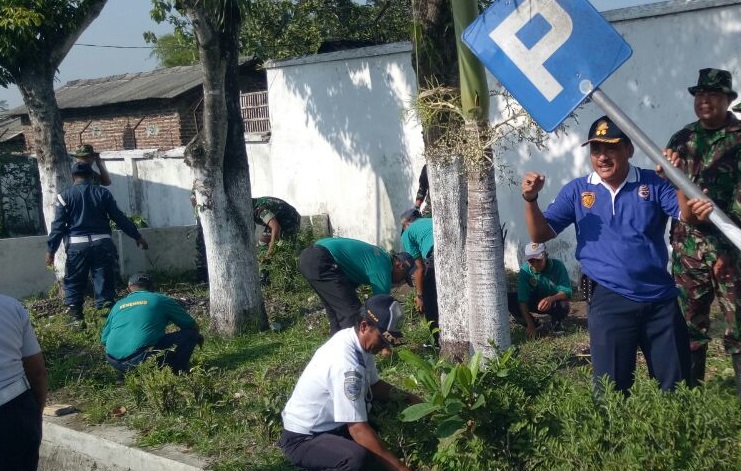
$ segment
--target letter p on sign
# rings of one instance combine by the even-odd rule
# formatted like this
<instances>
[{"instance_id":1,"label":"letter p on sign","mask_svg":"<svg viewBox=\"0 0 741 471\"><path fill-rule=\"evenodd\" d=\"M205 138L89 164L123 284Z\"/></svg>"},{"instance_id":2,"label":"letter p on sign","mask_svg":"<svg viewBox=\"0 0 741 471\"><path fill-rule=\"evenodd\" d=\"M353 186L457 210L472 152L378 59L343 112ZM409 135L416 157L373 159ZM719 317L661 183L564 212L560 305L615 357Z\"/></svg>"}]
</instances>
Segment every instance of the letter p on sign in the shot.
<instances>
[{"instance_id":1,"label":"letter p on sign","mask_svg":"<svg viewBox=\"0 0 741 471\"><path fill-rule=\"evenodd\" d=\"M546 131L552 131L596 88L633 54L631 48L614 29L594 8L587 0L497 0L464 31L462 39L483 64Z\"/></svg>"}]
</instances>

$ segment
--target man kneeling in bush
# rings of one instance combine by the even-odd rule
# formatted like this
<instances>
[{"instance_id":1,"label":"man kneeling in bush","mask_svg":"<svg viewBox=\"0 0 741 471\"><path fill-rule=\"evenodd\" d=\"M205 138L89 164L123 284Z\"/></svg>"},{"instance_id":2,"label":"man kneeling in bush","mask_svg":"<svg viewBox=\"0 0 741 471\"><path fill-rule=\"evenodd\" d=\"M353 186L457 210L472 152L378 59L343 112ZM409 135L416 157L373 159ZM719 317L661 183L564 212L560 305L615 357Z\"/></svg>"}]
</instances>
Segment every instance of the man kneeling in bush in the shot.
<instances>
[{"instance_id":1,"label":"man kneeling in bush","mask_svg":"<svg viewBox=\"0 0 741 471\"><path fill-rule=\"evenodd\" d=\"M375 431L368 423L368 412L371 399L387 399L394 393L403 395L408 403L420 403L418 396L400 391L379 378L374 358L382 349L398 343L402 335L400 331L404 316L401 306L389 295L377 295L368 299L363 306L355 325L339 331L318 349L300 377L282 414L284 429L277 444L291 463L309 471L328 470L361 471L374 461L380 463L390 470L409 471L408 467L384 446Z\"/></svg>"},{"instance_id":2,"label":"man kneeling in bush","mask_svg":"<svg viewBox=\"0 0 741 471\"><path fill-rule=\"evenodd\" d=\"M117 302L111 310L102 332L101 341L105 346L107 362L118 370L125 372L135 367L151 356L157 356L160 366L169 365L175 374L189 371L190 358L196 345L204 342L195 320L174 300L164 295L152 292L153 284L151 277L145 273L138 273L130 277L128 284L129 295ZM177 325L181 330L166 334L166 328L169 323Z\"/></svg>"},{"instance_id":3,"label":"man kneeling in bush","mask_svg":"<svg viewBox=\"0 0 741 471\"><path fill-rule=\"evenodd\" d=\"M531 312L535 312L550 315L553 323L553 333L563 333L562 321L570 311L570 305L568 300L572 295L572 286L565 266L561 260L549 258L545 245L541 243L528 243L525 248L526 263L522 265L518 277L518 293L508 293L508 309L514 318L525 323L528 337L532 338L536 336L537 324Z\"/></svg>"}]
</instances>

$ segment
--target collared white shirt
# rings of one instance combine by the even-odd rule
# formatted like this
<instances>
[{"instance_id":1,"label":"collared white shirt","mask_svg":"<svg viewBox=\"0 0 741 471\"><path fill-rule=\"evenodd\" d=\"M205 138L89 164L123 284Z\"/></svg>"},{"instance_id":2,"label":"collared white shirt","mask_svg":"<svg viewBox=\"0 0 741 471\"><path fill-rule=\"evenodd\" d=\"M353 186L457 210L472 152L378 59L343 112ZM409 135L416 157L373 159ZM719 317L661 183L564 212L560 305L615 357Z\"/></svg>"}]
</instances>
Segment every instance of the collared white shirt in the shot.
<instances>
[{"instance_id":1,"label":"collared white shirt","mask_svg":"<svg viewBox=\"0 0 741 471\"><path fill-rule=\"evenodd\" d=\"M347 328L338 332L317 350L300 377L282 413L284 428L289 431L304 434L323 432L335 429L347 423L358 422L367 422L367 403L371 398L370 386L380 381L373 354L362 349L354 328Z\"/></svg>"},{"instance_id":2,"label":"collared white shirt","mask_svg":"<svg viewBox=\"0 0 741 471\"><path fill-rule=\"evenodd\" d=\"M24 376L24 369L21 359L40 353L41 349L31 325L28 313L21 303L9 296L0 295L0 390Z\"/></svg>"}]
</instances>

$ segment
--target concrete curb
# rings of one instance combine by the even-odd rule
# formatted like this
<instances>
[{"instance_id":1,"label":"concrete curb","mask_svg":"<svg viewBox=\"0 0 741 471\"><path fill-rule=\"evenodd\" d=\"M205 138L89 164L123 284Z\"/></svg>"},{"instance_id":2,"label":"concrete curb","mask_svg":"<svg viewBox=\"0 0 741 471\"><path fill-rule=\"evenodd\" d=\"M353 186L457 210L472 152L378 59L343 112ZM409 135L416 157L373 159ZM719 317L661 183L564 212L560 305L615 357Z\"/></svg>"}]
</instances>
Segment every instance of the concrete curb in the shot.
<instances>
[{"instance_id":1,"label":"concrete curb","mask_svg":"<svg viewBox=\"0 0 741 471\"><path fill-rule=\"evenodd\" d=\"M81 426L74 416L61 417L44 417L40 464L38 470L43 471L61 470L70 471L125 471L129 470L144 471L194 471L207 469L208 462L203 458L187 453L185 448L170 446L146 451L135 446L135 433L122 427L112 426Z\"/></svg>"}]
</instances>

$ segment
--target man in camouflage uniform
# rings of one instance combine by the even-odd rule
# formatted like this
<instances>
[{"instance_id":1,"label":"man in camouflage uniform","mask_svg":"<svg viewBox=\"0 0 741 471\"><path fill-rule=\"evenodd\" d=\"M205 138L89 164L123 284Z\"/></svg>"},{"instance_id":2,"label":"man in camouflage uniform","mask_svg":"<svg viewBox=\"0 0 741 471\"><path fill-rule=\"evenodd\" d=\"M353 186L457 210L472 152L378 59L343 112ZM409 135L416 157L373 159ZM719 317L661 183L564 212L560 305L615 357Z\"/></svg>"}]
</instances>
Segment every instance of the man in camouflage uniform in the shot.
<instances>
[{"instance_id":1,"label":"man in camouflage uniform","mask_svg":"<svg viewBox=\"0 0 741 471\"><path fill-rule=\"evenodd\" d=\"M254 222L258 225L264 226L263 237L260 241L268 244L267 254L270 255L273 251L275 242L283 238L294 237L298 234L300 227L301 217L295 208L286 202L278 198L265 196L252 199Z\"/></svg>"},{"instance_id":2,"label":"man in camouflage uniform","mask_svg":"<svg viewBox=\"0 0 741 471\"><path fill-rule=\"evenodd\" d=\"M681 293L680 298L682 307L690 332L692 360L690 385L695 386L704 379L711 303L716 298L726 322L723 346L732 357L736 378L737 392L741 398L741 310L739 306L739 257L736 249L716 227L706 222L693 226L674 220L671 229L671 241L673 249L672 271ZM727 109L738 94L732 89L732 77L728 71L716 69L701 69L699 73L698 84L687 89L694 98L694 109L699 120L689 124L672 136L667 146L667 156L678 155L681 166L693 182L707 192L707 196L739 226L741 222L741 172L738 167L741 160L741 122Z\"/></svg>"}]
</instances>

